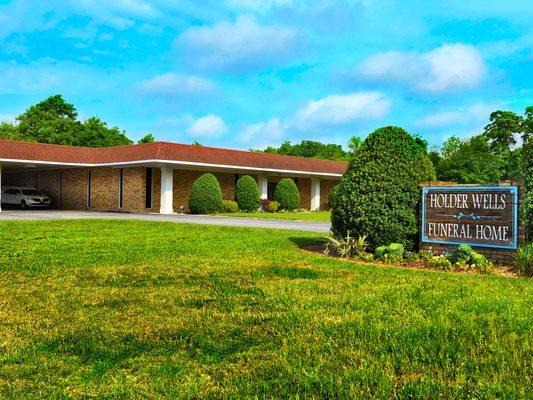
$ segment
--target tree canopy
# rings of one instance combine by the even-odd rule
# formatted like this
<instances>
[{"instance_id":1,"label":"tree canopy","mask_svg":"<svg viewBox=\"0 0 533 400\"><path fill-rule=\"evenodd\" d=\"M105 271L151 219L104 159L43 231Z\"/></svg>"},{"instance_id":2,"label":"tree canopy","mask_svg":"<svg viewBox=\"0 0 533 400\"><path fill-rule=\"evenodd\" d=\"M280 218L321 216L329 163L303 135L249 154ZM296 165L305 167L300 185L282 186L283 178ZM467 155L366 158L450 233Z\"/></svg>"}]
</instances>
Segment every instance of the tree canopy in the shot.
<instances>
[{"instance_id":1,"label":"tree canopy","mask_svg":"<svg viewBox=\"0 0 533 400\"><path fill-rule=\"evenodd\" d=\"M269 146L261 152L267 153L302 157L324 159L343 161L348 159L348 153L344 151L341 145L333 144L326 144L316 141L305 140L297 144L293 144L289 141L284 141L280 147Z\"/></svg>"},{"instance_id":2,"label":"tree canopy","mask_svg":"<svg viewBox=\"0 0 533 400\"><path fill-rule=\"evenodd\" d=\"M74 105L66 102L61 95L57 94L29 107L26 111L18 116L15 124L5 123L0 123L0 138L45 143L92 147L104 147L131 144L131 140L127 137L125 132L116 127L108 127L106 123L97 117L92 117L84 121L79 120L77 111Z\"/></svg>"}]
</instances>

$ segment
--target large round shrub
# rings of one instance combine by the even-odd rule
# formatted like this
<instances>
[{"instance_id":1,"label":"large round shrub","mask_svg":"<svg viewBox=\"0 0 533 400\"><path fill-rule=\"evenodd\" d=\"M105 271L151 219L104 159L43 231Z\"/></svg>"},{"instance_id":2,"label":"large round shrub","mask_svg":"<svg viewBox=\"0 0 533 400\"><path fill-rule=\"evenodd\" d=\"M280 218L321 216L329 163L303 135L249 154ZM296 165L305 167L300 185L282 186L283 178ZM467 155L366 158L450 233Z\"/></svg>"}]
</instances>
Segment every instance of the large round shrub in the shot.
<instances>
[{"instance_id":1,"label":"large round shrub","mask_svg":"<svg viewBox=\"0 0 533 400\"><path fill-rule=\"evenodd\" d=\"M193 183L189 197L189 209L192 214L205 214L219 212L223 211L222 195L219 183L215 176L209 173L205 173Z\"/></svg>"},{"instance_id":2,"label":"large round shrub","mask_svg":"<svg viewBox=\"0 0 533 400\"><path fill-rule=\"evenodd\" d=\"M346 237L349 231L350 236L366 235L371 246L376 247L393 243L400 243L411 249L416 241L418 229L417 214L417 203L419 199L419 190L418 185L421 181L435 179L435 172L432 164L426 156L424 147L415 138L399 127L388 126L377 130L369 135L352 159L335 192L332 210L332 233L338 237Z\"/></svg>"},{"instance_id":3,"label":"large round shrub","mask_svg":"<svg viewBox=\"0 0 533 400\"><path fill-rule=\"evenodd\" d=\"M284 210L291 211L295 210L299 208L300 198L298 188L294 181L289 178L282 178L276 186L274 196L274 200L280 204L280 208Z\"/></svg>"},{"instance_id":4,"label":"large round shrub","mask_svg":"<svg viewBox=\"0 0 533 400\"><path fill-rule=\"evenodd\" d=\"M260 198L258 186L255 180L249 175L246 175L239 178L237 182L236 194L236 198L239 209L246 212L253 212L259 209L260 202Z\"/></svg>"}]
</instances>

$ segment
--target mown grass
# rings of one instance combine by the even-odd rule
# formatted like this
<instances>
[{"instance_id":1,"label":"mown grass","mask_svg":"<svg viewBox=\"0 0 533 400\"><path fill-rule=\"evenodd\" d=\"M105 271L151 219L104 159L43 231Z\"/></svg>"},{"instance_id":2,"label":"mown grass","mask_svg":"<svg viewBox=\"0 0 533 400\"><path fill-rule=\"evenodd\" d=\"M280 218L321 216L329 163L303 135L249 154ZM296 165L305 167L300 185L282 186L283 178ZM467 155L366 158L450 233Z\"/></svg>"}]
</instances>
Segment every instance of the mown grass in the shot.
<instances>
[{"instance_id":1,"label":"mown grass","mask_svg":"<svg viewBox=\"0 0 533 400\"><path fill-rule=\"evenodd\" d=\"M532 398L532 281L527 279L447 273L382 266L367 266L298 251L298 246L316 240L317 236L296 232L176 224L155 222L83 220L79 221L0 222L0 398L396 398L477 398Z\"/></svg>"},{"instance_id":2,"label":"mown grass","mask_svg":"<svg viewBox=\"0 0 533 400\"><path fill-rule=\"evenodd\" d=\"M255 218L266 219L292 220L326 222L330 222L331 215L329 211L309 211L307 212L281 212L273 213L263 212L247 213L243 212L231 213L227 213L215 214L219 216Z\"/></svg>"}]
</instances>

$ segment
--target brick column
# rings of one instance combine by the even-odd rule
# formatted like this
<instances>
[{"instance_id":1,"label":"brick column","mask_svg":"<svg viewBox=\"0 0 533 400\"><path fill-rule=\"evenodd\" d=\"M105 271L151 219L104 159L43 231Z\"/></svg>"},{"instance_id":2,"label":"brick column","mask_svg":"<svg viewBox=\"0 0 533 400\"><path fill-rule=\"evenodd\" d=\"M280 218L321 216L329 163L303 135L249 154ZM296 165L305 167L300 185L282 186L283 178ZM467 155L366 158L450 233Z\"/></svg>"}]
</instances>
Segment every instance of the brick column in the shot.
<instances>
[{"instance_id":1,"label":"brick column","mask_svg":"<svg viewBox=\"0 0 533 400\"><path fill-rule=\"evenodd\" d=\"M311 205L310 210L313 211L319 211L320 209L320 179L318 178L311 178Z\"/></svg>"},{"instance_id":2,"label":"brick column","mask_svg":"<svg viewBox=\"0 0 533 400\"><path fill-rule=\"evenodd\" d=\"M169 167L161 167L161 186L160 209L160 214L173 214L173 168Z\"/></svg>"}]
</instances>

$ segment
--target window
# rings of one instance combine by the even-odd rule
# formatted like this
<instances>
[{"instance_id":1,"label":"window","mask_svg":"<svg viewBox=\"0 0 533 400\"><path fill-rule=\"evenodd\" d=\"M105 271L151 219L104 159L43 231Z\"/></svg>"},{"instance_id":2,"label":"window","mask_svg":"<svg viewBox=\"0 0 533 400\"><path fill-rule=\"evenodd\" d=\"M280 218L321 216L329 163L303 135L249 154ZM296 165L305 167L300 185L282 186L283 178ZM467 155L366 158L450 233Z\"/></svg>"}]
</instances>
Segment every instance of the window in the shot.
<instances>
[{"instance_id":1,"label":"window","mask_svg":"<svg viewBox=\"0 0 533 400\"><path fill-rule=\"evenodd\" d=\"M123 207L123 169L119 169L118 174L118 207L119 209Z\"/></svg>"},{"instance_id":2,"label":"window","mask_svg":"<svg viewBox=\"0 0 533 400\"><path fill-rule=\"evenodd\" d=\"M17 189L9 189L4 192L5 194L16 195L20 194L19 190Z\"/></svg>"},{"instance_id":3,"label":"window","mask_svg":"<svg viewBox=\"0 0 533 400\"><path fill-rule=\"evenodd\" d=\"M151 168L146 168L145 187L146 198L145 199L145 208L152 208L153 206L152 198L153 192L153 169Z\"/></svg>"},{"instance_id":4,"label":"window","mask_svg":"<svg viewBox=\"0 0 533 400\"><path fill-rule=\"evenodd\" d=\"M35 189L22 189L22 194L25 195L29 196L36 195L42 195L42 193Z\"/></svg>"}]
</instances>

